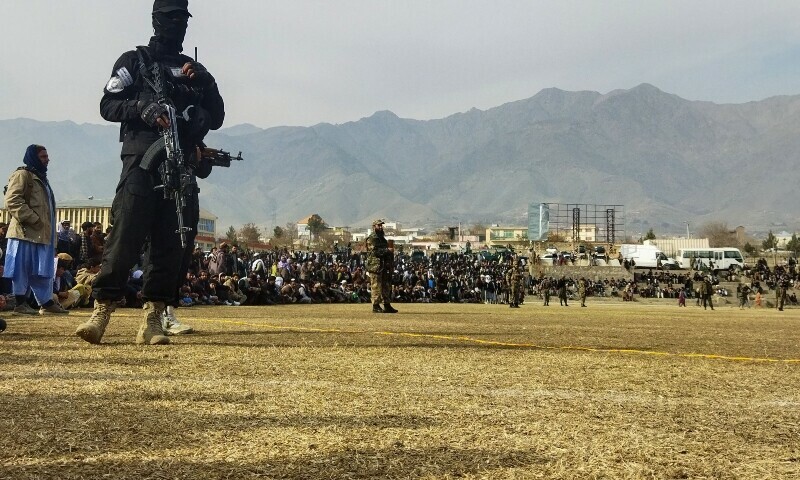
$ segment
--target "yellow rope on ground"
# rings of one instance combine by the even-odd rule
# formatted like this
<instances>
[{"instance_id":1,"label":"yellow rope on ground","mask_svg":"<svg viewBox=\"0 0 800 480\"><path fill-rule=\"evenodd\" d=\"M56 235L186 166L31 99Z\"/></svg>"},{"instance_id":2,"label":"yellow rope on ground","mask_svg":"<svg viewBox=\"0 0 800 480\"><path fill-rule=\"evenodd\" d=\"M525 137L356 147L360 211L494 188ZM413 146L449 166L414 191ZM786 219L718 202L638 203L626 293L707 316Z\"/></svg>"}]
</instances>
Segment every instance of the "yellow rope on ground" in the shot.
<instances>
[{"instance_id":1,"label":"yellow rope on ground","mask_svg":"<svg viewBox=\"0 0 800 480\"><path fill-rule=\"evenodd\" d=\"M527 343L503 342L469 337L405 332L359 330L346 330L334 328L329 329L312 327L286 326L266 324L229 320L209 320L216 322L250 326L257 326L280 330L301 332L303 331L323 333L368 334L436 339L441 340L456 341L497 346L549 350L566 350L599 353L613 353L647 355L671 357L712 359L734 361L778 363L800 363L800 359L786 359L763 357L745 357L698 353L679 353L633 349L600 348L581 346L550 346Z\"/></svg>"}]
</instances>

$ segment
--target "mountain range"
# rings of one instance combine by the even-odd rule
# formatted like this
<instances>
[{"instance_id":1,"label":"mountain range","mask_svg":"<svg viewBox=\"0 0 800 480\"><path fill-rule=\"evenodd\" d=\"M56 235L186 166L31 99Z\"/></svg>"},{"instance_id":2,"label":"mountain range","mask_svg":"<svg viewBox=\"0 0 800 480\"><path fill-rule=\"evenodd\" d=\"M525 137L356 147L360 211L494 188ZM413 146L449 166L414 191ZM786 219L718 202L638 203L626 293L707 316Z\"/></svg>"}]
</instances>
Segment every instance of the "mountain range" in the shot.
<instances>
[{"instance_id":1,"label":"mountain range","mask_svg":"<svg viewBox=\"0 0 800 480\"><path fill-rule=\"evenodd\" d=\"M451 225L458 222L527 224L528 203L624 204L626 231L636 234L652 227L658 234L685 232L687 221L695 227L709 221L745 226L751 231L800 228L797 208L792 206L800 176L797 159L800 146L800 96L782 96L741 104L722 104L686 100L645 83L634 88L606 93L544 89L533 97L485 110L474 109L435 120L404 119L386 110L356 121L336 125L323 123L309 127L277 127L265 129L246 124L223 129L208 136L207 144L242 153L246 160L227 169L217 168L209 179L200 181L202 206L220 217L218 230L251 222L268 229L317 213L330 225L366 226L373 217L384 217L409 225ZM26 146L32 142L46 145L52 158L50 179L59 200L112 198L120 171L117 126L13 119L0 121L0 171L9 172L20 164Z\"/></svg>"}]
</instances>

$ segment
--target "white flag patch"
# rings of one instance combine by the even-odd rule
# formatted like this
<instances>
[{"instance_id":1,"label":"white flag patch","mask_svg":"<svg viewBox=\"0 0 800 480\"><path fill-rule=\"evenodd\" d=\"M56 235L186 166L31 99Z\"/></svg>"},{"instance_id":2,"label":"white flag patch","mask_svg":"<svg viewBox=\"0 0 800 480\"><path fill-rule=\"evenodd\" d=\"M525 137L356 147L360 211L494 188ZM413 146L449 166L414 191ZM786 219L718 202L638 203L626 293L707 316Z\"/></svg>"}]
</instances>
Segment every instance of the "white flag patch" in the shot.
<instances>
[{"instance_id":1,"label":"white flag patch","mask_svg":"<svg viewBox=\"0 0 800 480\"><path fill-rule=\"evenodd\" d=\"M117 70L117 75L122 82L123 88L130 86L134 83L133 78L126 68L127 67L123 67Z\"/></svg>"}]
</instances>

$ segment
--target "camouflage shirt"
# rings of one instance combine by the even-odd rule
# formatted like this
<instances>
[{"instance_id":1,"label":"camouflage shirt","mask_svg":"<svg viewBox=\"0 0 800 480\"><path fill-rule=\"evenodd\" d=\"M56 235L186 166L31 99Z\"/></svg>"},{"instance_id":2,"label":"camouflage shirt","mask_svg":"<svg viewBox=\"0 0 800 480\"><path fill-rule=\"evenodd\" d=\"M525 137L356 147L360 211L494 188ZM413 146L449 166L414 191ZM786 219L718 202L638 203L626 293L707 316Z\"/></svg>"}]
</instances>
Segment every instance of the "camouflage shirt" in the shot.
<instances>
[{"instance_id":1,"label":"camouflage shirt","mask_svg":"<svg viewBox=\"0 0 800 480\"><path fill-rule=\"evenodd\" d=\"M388 243L386 239L373 233L367 237L366 242L368 255L367 260L367 271L371 273L376 273L393 268L393 254L389 248ZM385 264L388 268L383 268Z\"/></svg>"}]
</instances>

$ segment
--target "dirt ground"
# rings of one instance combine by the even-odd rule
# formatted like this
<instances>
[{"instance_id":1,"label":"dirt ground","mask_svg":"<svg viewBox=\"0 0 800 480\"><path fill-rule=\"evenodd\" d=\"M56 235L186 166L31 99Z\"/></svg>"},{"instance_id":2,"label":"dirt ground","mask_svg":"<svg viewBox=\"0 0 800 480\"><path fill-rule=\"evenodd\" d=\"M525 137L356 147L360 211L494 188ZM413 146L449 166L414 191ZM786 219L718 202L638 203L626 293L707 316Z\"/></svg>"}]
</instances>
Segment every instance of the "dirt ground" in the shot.
<instances>
[{"instance_id":1,"label":"dirt ground","mask_svg":"<svg viewBox=\"0 0 800 480\"><path fill-rule=\"evenodd\" d=\"M674 478L753 479L800 478L800 308L782 312L719 306L716 311L641 303L590 303L589 308L527 305L517 310L495 305L398 304L399 315L372 315L369 305L314 305L271 307L210 307L179 310L179 316L199 333L173 338L173 346L143 347L133 345L140 310L118 310L101 346L88 345L71 334L90 313L85 309L66 317L7 317L8 329L0 335L0 478L118 479L273 478L341 479L352 478Z\"/></svg>"}]
</instances>

